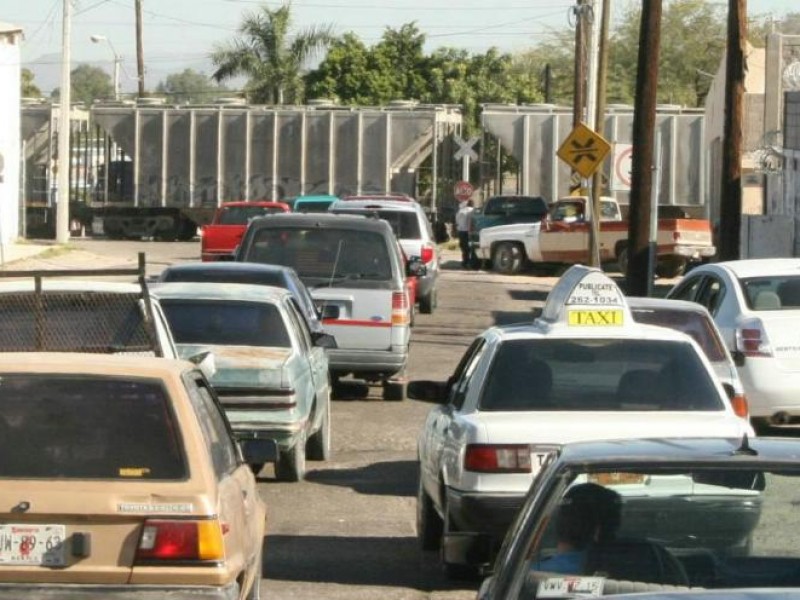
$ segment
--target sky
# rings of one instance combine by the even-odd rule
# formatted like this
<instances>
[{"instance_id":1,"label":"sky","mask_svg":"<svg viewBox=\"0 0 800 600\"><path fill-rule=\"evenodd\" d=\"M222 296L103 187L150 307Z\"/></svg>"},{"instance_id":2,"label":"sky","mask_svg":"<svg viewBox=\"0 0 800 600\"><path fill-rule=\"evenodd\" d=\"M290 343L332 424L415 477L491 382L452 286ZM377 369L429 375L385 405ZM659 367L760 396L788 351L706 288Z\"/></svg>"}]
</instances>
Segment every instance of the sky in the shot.
<instances>
[{"instance_id":1,"label":"sky","mask_svg":"<svg viewBox=\"0 0 800 600\"><path fill-rule=\"evenodd\" d=\"M569 12L576 0L322 0L292 0L292 11L295 31L322 24L332 25L336 34L353 32L369 45L376 43L387 27L397 28L414 20L426 36L428 52L440 46L458 47L480 54L493 46L508 52L523 50L570 26ZM244 12L257 9L260 3L276 9L282 2L251 0L142 0L144 51L147 87L152 88L167 75L188 68L210 74L212 67L207 57L214 46L232 38ZM114 52L122 58L122 90L133 90L136 86L135 13L133 0L74 0L71 49L73 65L88 63L112 71ZM23 64L36 72L35 82L47 93L58 84L62 38L62 0L0 0L0 21L22 27L25 35L22 50ZM789 12L800 11L795 0L747 0L749 15L773 15L776 19ZM629 0L612 0L615 13L628 4ZM92 43L91 35L104 35L113 48L107 42Z\"/></svg>"}]
</instances>

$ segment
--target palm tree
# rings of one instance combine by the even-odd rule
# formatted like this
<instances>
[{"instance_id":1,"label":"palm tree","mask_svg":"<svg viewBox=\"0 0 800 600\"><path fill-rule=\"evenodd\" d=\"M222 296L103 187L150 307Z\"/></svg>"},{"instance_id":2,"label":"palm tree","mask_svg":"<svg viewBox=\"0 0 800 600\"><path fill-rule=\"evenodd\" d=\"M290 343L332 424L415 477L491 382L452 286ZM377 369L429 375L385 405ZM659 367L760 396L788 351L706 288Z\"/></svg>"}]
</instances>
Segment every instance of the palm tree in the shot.
<instances>
[{"instance_id":1,"label":"palm tree","mask_svg":"<svg viewBox=\"0 0 800 600\"><path fill-rule=\"evenodd\" d=\"M241 75L248 76L247 90L248 98L252 103L278 104L302 102L303 87L302 72L305 62L318 51L325 49L334 39L331 26L311 27L292 36L288 35L291 24L291 4L286 4L272 11L268 6L261 6L256 12L246 12L238 31L239 35L229 42L216 47L210 58L218 69L211 76L218 82Z\"/></svg>"}]
</instances>

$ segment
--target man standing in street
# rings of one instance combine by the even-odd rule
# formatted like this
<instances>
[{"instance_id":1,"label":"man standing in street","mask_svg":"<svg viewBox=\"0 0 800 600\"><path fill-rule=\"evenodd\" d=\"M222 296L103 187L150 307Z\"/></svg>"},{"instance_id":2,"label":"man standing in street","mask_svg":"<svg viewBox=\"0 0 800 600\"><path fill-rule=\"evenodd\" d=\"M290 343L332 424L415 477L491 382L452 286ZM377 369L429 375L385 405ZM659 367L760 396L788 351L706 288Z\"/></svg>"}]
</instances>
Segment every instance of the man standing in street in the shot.
<instances>
[{"instance_id":1,"label":"man standing in street","mask_svg":"<svg viewBox=\"0 0 800 600\"><path fill-rule=\"evenodd\" d=\"M466 269L472 266L473 253L470 244L469 235L471 219L474 208L474 204L471 199L461 203L455 217L455 221L462 258L462 267Z\"/></svg>"}]
</instances>

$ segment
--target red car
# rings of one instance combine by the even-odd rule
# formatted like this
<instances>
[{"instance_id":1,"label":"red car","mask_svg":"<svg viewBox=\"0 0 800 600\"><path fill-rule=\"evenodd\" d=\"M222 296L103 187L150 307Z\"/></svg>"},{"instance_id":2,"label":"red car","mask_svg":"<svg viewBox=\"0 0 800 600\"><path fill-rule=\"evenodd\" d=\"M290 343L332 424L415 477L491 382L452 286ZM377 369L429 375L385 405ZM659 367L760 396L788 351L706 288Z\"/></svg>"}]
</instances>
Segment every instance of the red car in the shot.
<instances>
[{"instance_id":1,"label":"red car","mask_svg":"<svg viewBox=\"0 0 800 600\"><path fill-rule=\"evenodd\" d=\"M250 221L255 218L275 213L290 211L290 206L284 202L261 201L234 201L221 204L217 210L211 223L202 227L201 232L201 257L203 261L233 260L233 253L238 245Z\"/></svg>"}]
</instances>

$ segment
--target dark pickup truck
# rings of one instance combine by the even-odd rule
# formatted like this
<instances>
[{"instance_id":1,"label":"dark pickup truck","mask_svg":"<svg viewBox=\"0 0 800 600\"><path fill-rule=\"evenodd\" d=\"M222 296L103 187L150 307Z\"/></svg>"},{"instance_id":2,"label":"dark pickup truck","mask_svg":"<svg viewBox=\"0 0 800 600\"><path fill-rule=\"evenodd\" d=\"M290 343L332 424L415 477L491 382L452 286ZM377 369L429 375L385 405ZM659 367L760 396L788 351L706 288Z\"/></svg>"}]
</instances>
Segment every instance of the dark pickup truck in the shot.
<instances>
[{"instance_id":1,"label":"dark pickup truck","mask_svg":"<svg viewBox=\"0 0 800 600\"><path fill-rule=\"evenodd\" d=\"M472 214L470 226L470 244L476 253L479 247L479 233L482 228L520 223L536 223L545 218L548 213L548 203L544 197L537 196L505 195L491 196L481 208L477 208Z\"/></svg>"}]
</instances>

